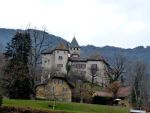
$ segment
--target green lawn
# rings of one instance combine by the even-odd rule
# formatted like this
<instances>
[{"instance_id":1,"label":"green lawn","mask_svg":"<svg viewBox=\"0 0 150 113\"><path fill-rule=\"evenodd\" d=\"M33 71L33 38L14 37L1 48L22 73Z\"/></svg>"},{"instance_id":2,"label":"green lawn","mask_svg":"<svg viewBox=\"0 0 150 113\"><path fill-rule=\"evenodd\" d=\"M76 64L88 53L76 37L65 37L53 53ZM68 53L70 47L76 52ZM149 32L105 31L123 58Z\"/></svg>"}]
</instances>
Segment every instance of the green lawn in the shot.
<instances>
[{"instance_id":1,"label":"green lawn","mask_svg":"<svg viewBox=\"0 0 150 113\"><path fill-rule=\"evenodd\" d=\"M59 110L73 112L78 112L82 113L80 112L89 113L128 113L128 109L127 108L112 106L95 105L89 104L72 103L66 102L56 102L56 110ZM49 107L48 106L49 103L53 104L52 103L54 102L50 101L36 100L22 100L8 99L4 99L3 101L3 105L10 106L25 107L29 107L37 109L47 110L51 110L53 108Z\"/></svg>"}]
</instances>

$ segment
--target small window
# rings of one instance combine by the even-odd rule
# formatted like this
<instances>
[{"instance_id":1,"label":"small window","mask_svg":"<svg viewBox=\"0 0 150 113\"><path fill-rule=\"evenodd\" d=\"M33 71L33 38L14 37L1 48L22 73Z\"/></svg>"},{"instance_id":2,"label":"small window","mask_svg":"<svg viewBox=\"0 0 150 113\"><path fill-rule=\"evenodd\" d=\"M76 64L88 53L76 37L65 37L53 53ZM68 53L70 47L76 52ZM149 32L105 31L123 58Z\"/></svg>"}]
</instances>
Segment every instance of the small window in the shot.
<instances>
[{"instance_id":1,"label":"small window","mask_svg":"<svg viewBox=\"0 0 150 113\"><path fill-rule=\"evenodd\" d=\"M59 53L58 49L57 52L58 53Z\"/></svg>"},{"instance_id":2,"label":"small window","mask_svg":"<svg viewBox=\"0 0 150 113\"><path fill-rule=\"evenodd\" d=\"M97 64L92 64L91 67L93 69L97 69Z\"/></svg>"},{"instance_id":3,"label":"small window","mask_svg":"<svg viewBox=\"0 0 150 113\"><path fill-rule=\"evenodd\" d=\"M92 75L96 74L97 70L97 64L92 64L91 67L91 71Z\"/></svg>"},{"instance_id":4,"label":"small window","mask_svg":"<svg viewBox=\"0 0 150 113\"><path fill-rule=\"evenodd\" d=\"M63 79L62 81L62 85L64 83Z\"/></svg>"},{"instance_id":5,"label":"small window","mask_svg":"<svg viewBox=\"0 0 150 113\"><path fill-rule=\"evenodd\" d=\"M74 49L75 51L75 48Z\"/></svg>"},{"instance_id":6,"label":"small window","mask_svg":"<svg viewBox=\"0 0 150 113\"><path fill-rule=\"evenodd\" d=\"M59 60L62 60L64 58L61 56L59 56Z\"/></svg>"},{"instance_id":7,"label":"small window","mask_svg":"<svg viewBox=\"0 0 150 113\"><path fill-rule=\"evenodd\" d=\"M59 68L63 67L63 64L57 64L58 69Z\"/></svg>"},{"instance_id":8,"label":"small window","mask_svg":"<svg viewBox=\"0 0 150 113\"><path fill-rule=\"evenodd\" d=\"M45 63L47 63L46 59L44 62Z\"/></svg>"},{"instance_id":9,"label":"small window","mask_svg":"<svg viewBox=\"0 0 150 113\"><path fill-rule=\"evenodd\" d=\"M64 54L66 54L66 51L64 51Z\"/></svg>"},{"instance_id":10,"label":"small window","mask_svg":"<svg viewBox=\"0 0 150 113\"><path fill-rule=\"evenodd\" d=\"M68 88L66 88L66 91L68 91Z\"/></svg>"},{"instance_id":11,"label":"small window","mask_svg":"<svg viewBox=\"0 0 150 113\"><path fill-rule=\"evenodd\" d=\"M79 50L79 48L76 49Z\"/></svg>"}]
</instances>

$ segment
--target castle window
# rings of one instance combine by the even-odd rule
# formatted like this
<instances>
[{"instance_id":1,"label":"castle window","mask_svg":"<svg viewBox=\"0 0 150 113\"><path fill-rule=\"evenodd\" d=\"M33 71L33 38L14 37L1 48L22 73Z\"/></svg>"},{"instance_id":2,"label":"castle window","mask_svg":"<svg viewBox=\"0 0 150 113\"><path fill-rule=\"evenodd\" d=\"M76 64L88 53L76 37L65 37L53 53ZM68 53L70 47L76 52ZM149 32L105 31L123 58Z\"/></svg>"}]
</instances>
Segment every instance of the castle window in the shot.
<instances>
[{"instance_id":1,"label":"castle window","mask_svg":"<svg viewBox=\"0 0 150 113\"><path fill-rule=\"evenodd\" d=\"M59 60L62 60L64 58L61 56L59 56Z\"/></svg>"},{"instance_id":2,"label":"castle window","mask_svg":"<svg viewBox=\"0 0 150 113\"><path fill-rule=\"evenodd\" d=\"M64 54L66 54L66 51L64 51Z\"/></svg>"},{"instance_id":3,"label":"castle window","mask_svg":"<svg viewBox=\"0 0 150 113\"><path fill-rule=\"evenodd\" d=\"M63 67L63 64L57 64L58 69L59 68Z\"/></svg>"},{"instance_id":4,"label":"castle window","mask_svg":"<svg viewBox=\"0 0 150 113\"><path fill-rule=\"evenodd\" d=\"M59 53L58 49L57 52L58 53Z\"/></svg>"},{"instance_id":5,"label":"castle window","mask_svg":"<svg viewBox=\"0 0 150 113\"><path fill-rule=\"evenodd\" d=\"M91 67L91 73L92 75L96 74L97 70L97 64L92 64Z\"/></svg>"},{"instance_id":6,"label":"castle window","mask_svg":"<svg viewBox=\"0 0 150 113\"><path fill-rule=\"evenodd\" d=\"M74 49L75 51L75 48Z\"/></svg>"},{"instance_id":7,"label":"castle window","mask_svg":"<svg viewBox=\"0 0 150 113\"><path fill-rule=\"evenodd\" d=\"M76 49L79 50L79 48Z\"/></svg>"},{"instance_id":8,"label":"castle window","mask_svg":"<svg viewBox=\"0 0 150 113\"><path fill-rule=\"evenodd\" d=\"M86 68L86 64L76 64L76 68L79 69L85 69Z\"/></svg>"},{"instance_id":9,"label":"castle window","mask_svg":"<svg viewBox=\"0 0 150 113\"><path fill-rule=\"evenodd\" d=\"M47 63L46 59L44 62L45 63Z\"/></svg>"},{"instance_id":10,"label":"castle window","mask_svg":"<svg viewBox=\"0 0 150 113\"><path fill-rule=\"evenodd\" d=\"M92 64L91 67L93 69L97 69L97 64Z\"/></svg>"}]
</instances>

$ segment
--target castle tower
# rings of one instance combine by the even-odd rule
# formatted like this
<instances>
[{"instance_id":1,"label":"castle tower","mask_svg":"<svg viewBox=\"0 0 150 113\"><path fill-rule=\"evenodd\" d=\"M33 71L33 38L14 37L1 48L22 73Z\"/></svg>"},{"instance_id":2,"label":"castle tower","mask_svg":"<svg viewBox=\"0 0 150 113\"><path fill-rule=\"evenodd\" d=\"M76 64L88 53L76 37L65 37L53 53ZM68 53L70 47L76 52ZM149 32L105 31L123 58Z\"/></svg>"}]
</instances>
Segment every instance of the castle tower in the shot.
<instances>
[{"instance_id":1,"label":"castle tower","mask_svg":"<svg viewBox=\"0 0 150 113\"><path fill-rule=\"evenodd\" d=\"M60 43L56 48L50 51L43 53L42 54L42 66L44 71L47 70L51 70L49 71L56 69L60 71L61 72L66 73L66 64L68 60L68 55L69 51L65 46L63 43Z\"/></svg>"},{"instance_id":2,"label":"castle tower","mask_svg":"<svg viewBox=\"0 0 150 113\"><path fill-rule=\"evenodd\" d=\"M61 71L61 72L66 73L66 64L68 60L68 50L63 43L60 43L56 48L53 54L54 56L53 63L54 61L54 67L55 67Z\"/></svg>"},{"instance_id":3,"label":"castle tower","mask_svg":"<svg viewBox=\"0 0 150 113\"><path fill-rule=\"evenodd\" d=\"M69 49L71 58L72 57L80 57L80 48L81 48L78 43L75 37L75 35L71 43Z\"/></svg>"}]
</instances>

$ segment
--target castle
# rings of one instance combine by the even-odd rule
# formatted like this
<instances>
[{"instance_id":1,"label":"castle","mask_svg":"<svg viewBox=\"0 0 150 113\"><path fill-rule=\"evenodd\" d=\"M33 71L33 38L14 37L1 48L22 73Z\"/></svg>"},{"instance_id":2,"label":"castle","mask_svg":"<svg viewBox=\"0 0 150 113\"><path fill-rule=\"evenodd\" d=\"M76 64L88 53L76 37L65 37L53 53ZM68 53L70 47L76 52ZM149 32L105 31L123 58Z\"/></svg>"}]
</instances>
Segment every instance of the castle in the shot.
<instances>
[{"instance_id":1,"label":"castle","mask_svg":"<svg viewBox=\"0 0 150 113\"><path fill-rule=\"evenodd\" d=\"M92 57L82 58L80 54L81 48L78 43L75 37L74 37L72 41L68 47L67 47L62 43L60 43L57 47L50 51L43 53L42 54L42 66L43 70L47 70L49 73L48 72L48 77L51 77L50 72L56 70L54 69L60 70L58 71L65 74L69 73L68 72L66 68L66 65L69 65L71 70L70 71L75 73L81 76L83 76L87 78L90 82L94 81L96 83L100 85L106 84L107 82L107 78L105 74L105 69L106 69L108 65L106 61L103 58L96 54L92 55L90 56Z\"/></svg>"}]
</instances>

